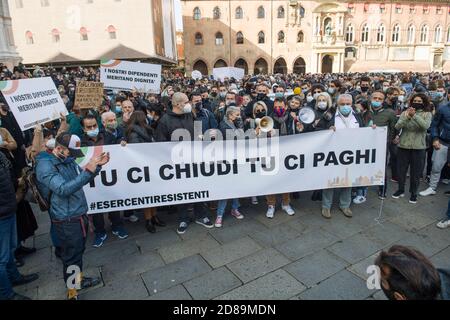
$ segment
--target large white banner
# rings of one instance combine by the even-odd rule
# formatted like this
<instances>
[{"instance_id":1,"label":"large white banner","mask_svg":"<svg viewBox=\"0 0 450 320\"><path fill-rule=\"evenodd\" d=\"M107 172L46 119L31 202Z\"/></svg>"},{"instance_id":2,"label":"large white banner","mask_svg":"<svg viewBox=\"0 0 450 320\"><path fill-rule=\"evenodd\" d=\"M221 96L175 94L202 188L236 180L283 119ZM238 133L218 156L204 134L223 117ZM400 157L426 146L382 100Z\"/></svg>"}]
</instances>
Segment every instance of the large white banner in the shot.
<instances>
[{"instance_id":1,"label":"large white banner","mask_svg":"<svg viewBox=\"0 0 450 320\"><path fill-rule=\"evenodd\" d=\"M214 68L213 71L213 76L215 80L219 80L222 81L226 78L230 78L229 79L233 78L237 80L241 80L244 76L245 70L240 68L232 67L223 67L221 68Z\"/></svg>"},{"instance_id":2,"label":"large white banner","mask_svg":"<svg viewBox=\"0 0 450 320\"><path fill-rule=\"evenodd\" d=\"M100 77L100 81L104 83L105 89L128 91L136 90L141 92L152 93L160 93L161 75L161 65L125 61L115 60L101 60Z\"/></svg>"},{"instance_id":3,"label":"large white banner","mask_svg":"<svg viewBox=\"0 0 450 320\"><path fill-rule=\"evenodd\" d=\"M235 198L300 191L348 187L380 185L384 184L387 128L340 129L335 132L330 130L271 139L253 139L249 140L204 142L172 142L129 145L123 147L118 145L90 148L84 148L85 158L77 160L82 167L93 157L105 151L110 152L111 160L93 182L84 189L91 214L96 213L136 208L154 207L177 204Z\"/></svg>"},{"instance_id":4,"label":"large white banner","mask_svg":"<svg viewBox=\"0 0 450 320\"><path fill-rule=\"evenodd\" d=\"M4 96L7 103L15 117L22 131L32 128L39 124L43 124L60 118L62 114L67 115L67 109L53 81L49 76L43 78L39 78L16 80L0 81L0 89Z\"/></svg>"}]
</instances>

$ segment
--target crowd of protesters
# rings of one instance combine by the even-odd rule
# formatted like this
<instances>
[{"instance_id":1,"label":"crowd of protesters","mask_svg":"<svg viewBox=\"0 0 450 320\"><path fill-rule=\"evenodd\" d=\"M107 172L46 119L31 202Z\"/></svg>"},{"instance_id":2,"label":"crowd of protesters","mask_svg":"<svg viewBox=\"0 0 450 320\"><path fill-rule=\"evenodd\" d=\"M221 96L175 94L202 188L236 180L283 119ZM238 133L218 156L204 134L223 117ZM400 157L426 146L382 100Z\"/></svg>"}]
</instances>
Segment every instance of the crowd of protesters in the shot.
<instances>
[{"instance_id":1,"label":"crowd of protesters","mask_svg":"<svg viewBox=\"0 0 450 320\"><path fill-rule=\"evenodd\" d=\"M418 195L425 197L436 194L440 183L448 184L450 177L447 158L450 141L450 74L435 73L421 74L415 73L291 74L257 75L238 80L227 78L219 82L206 77L197 80L174 73L164 72L160 95L135 91L127 92L104 91L104 102L100 108L82 109L74 103L77 81L100 81L99 68L66 68L36 67L29 70L20 65L11 71L0 65L0 80L13 80L47 76L52 78L69 112L59 120L22 132L3 98L0 103L0 238L7 234L9 239L2 239L0 247L0 297L6 299L26 299L13 291L12 286L37 280L38 275L21 275L16 268L24 264L23 257L36 251L21 245L38 227L26 195L31 171L39 191L49 203L48 211L52 222L50 232L56 256L62 259L64 267L64 280L68 278L67 268L72 265L81 266L89 223L93 226L95 235L92 245L99 249L107 239L104 214L97 214L87 218L87 206L82 187L94 178L109 160L109 155L105 154L92 160L82 172L73 159L79 156L79 147L121 144L124 148L128 144L171 141L173 131L184 128L194 135L194 121L200 121L203 133L214 128L225 136L226 130L253 129L260 134L259 120L267 116L273 119L274 127L281 136L326 130L367 127L388 127L386 174L385 185L378 188L378 199L385 200L388 194L388 178L398 187L390 195L395 199L404 198L409 175L409 203L414 204L420 201ZM222 227L228 201L231 205L230 215L237 219L245 219L240 209L240 199L224 199L214 203L203 203L144 209L145 227L151 234L166 226L163 216L164 212L177 213L179 220L177 232L182 235L188 228L191 212L195 217L194 222L207 228ZM314 191L311 201L321 201L321 215L328 220L332 217L333 196L339 197L339 210L348 218L354 216L350 206L363 204L368 198L367 188L341 188ZM298 193L272 194L249 198L253 205L264 200L267 205L266 218L272 219L276 211L277 196L281 197L281 209L288 215L296 215L290 199L299 197ZM107 217L111 224L112 234L124 240L129 236L123 221L139 222L139 214L132 209L125 212L108 212ZM306 124L298 119L301 108L311 108L315 115L314 123ZM99 284L99 279L81 277L81 289ZM436 226L443 229L450 227L450 200L446 216ZM76 299L78 290L71 288L67 298ZM419 190L421 180L430 186L424 190ZM416 253L407 252L403 254L418 257ZM211 210L216 218L209 218Z\"/></svg>"}]
</instances>

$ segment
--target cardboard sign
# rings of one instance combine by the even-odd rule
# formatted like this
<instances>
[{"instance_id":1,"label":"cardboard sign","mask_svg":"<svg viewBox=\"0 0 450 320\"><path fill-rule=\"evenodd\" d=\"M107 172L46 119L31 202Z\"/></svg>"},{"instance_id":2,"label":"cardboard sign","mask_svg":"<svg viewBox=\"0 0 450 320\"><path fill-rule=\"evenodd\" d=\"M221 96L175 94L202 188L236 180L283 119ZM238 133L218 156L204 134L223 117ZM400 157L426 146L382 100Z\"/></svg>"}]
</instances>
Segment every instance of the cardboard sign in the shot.
<instances>
[{"instance_id":1,"label":"cardboard sign","mask_svg":"<svg viewBox=\"0 0 450 320\"><path fill-rule=\"evenodd\" d=\"M79 106L82 109L92 109L97 108L101 106L103 102L103 83L99 82L79 81L77 84L76 88L75 105Z\"/></svg>"}]
</instances>

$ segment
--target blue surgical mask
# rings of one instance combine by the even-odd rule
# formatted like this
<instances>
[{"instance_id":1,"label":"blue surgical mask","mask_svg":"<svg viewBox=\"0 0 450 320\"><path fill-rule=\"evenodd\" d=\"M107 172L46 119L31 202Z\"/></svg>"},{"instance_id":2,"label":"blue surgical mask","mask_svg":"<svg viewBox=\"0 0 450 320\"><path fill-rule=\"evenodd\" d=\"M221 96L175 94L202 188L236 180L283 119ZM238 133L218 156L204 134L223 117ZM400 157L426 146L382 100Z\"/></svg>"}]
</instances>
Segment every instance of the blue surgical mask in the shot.
<instances>
[{"instance_id":1,"label":"blue surgical mask","mask_svg":"<svg viewBox=\"0 0 450 320\"><path fill-rule=\"evenodd\" d=\"M381 107L382 105L383 104L379 101L371 101L371 104L374 109L377 109Z\"/></svg>"},{"instance_id":2,"label":"blue surgical mask","mask_svg":"<svg viewBox=\"0 0 450 320\"><path fill-rule=\"evenodd\" d=\"M346 117L351 113L353 109L352 109L351 105L342 105L344 106L340 106L340 113Z\"/></svg>"},{"instance_id":3,"label":"blue surgical mask","mask_svg":"<svg viewBox=\"0 0 450 320\"><path fill-rule=\"evenodd\" d=\"M99 132L99 128L94 129L96 130L91 130L86 132L86 133L89 137L94 138L98 136Z\"/></svg>"},{"instance_id":4,"label":"blue surgical mask","mask_svg":"<svg viewBox=\"0 0 450 320\"><path fill-rule=\"evenodd\" d=\"M283 98L284 96L285 95L281 92L277 92L276 94L275 92L275 97L278 98Z\"/></svg>"},{"instance_id":5,"label":"blue surgical mask","mask_svg":"<svg viewBox=\"0 0 450 320\"><path fill-rule=\"evenodd\" d=\"M122 107L121 106L117 106L115 107L116 113L122 113Z\"/></svg>"}]
</instances>

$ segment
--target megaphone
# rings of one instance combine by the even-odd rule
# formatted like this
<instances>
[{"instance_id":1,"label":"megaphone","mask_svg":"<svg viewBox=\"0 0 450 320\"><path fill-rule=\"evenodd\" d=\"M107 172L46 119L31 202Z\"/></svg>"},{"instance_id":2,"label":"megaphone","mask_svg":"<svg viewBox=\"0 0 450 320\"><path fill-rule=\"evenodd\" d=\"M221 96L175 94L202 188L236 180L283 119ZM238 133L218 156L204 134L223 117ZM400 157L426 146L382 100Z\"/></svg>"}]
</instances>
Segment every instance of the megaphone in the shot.
<instances>
[{"instance_id":1,"label":"megaphone","mask_svg":"<svg viewBox=\"0 0 450 320\"><path fill-rule=\"evenodd\" d=\"M316 116L315 112L312 108L308 107L303 107L305 108L300 109L298 117L298 121L304 124L312 124L315 120Z\"/></svg>"},{"instance_id":2,"label":"megaphone","mask_svg":"<svg viewBox=\"0 0 450 320\"><path fill-rule=\"evenodd\" d=\"M255 120L255 124L260 128L261 132L265 132L266 133L271 131L274 127L274 122L272 118L268 116L265 116L265 117L258 119Z\"/></svg>"}]
</instances>

